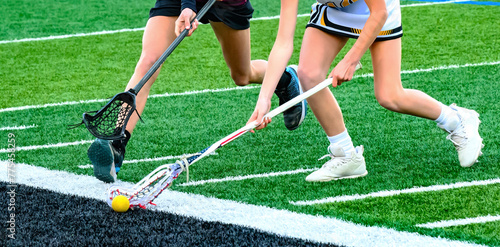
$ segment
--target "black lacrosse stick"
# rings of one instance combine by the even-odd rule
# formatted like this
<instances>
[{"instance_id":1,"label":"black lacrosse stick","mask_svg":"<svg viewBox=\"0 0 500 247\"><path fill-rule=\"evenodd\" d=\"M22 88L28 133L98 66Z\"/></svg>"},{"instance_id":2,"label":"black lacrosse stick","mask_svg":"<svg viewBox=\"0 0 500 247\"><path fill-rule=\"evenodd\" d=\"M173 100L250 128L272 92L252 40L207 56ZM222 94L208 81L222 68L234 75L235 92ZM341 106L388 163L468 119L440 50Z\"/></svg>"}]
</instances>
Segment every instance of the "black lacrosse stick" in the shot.
<instances>
[{"instance_id":1,"label":"black lacrosse stick","mask_svg":"<svg viewBox=\"0 0 500 247\"><path fill-rule=\"evenodd\" d=\"M84 113L82 122L78 124L70 126L70 128L75 128L83 124L84 124L91 134L98 138L108 140L120 140L125 138L125 129L130 118L134 111L139 115L138 111L136 109L136 96L142 88L151 77L159 68L163 64L166 59L187 35L189 30L185 28L179 35L148 71L135 87L126 92L120 93L114 96L101 110ZM196 19L201 19L206 13L210 7L214 4L216 0L209 0L201 10L197 14Z\"/></svg>"},{"instance_id":2,"label":"black lacrosse stick","mask_svg":"<svg viewBox=\"0 0 500 247\"><path fill-rule=\"evenodd\" d=\"M131 91L127 91L116 95L100 110L96 112L87 112L83 114L83 122L91 134L100 139L114 140L123 139L125 138L125 128L130 117L135 111L139 115L136 109L135 98L136 95ZM92 115L89 113L96 113Z\"/></svg>"}]
</instances>

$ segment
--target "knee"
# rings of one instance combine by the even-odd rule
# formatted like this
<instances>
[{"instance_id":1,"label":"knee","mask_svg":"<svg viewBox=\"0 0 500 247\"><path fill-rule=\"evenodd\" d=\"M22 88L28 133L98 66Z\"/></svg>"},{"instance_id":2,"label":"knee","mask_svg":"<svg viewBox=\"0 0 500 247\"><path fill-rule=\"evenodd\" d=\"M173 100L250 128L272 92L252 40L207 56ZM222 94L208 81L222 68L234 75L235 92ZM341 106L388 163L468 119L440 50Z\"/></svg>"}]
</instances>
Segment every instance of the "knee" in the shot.
<instances>
[{"instance_id":1,"label":"knee","mask_svg":"<svg viewBox=\"0 0 500 247\"><path fill-rule=\"evenodd\" d=\"M231 72L231 77L234 82L237 86L245 86L250 84L250 80L249 75L243 74L245 73Z\"/></svg>"},{"instance_id":2,"label":"knee","mask_svg":"<svg viewBox=\"0 0 500 247\"><path fill-rule=\"evenodd\" d=\"M141 75L145 75L158 59L159 57L159 55L155 54L143 53L140 58L138 63L137 64L135 69L135 73Z\"/></svg>"},{"instance_id":3,"label":"knee","mask_svg":"<svg viewBox=\"0 0 500 247\"><path fill-rule=\"evenodd\" d=\"M299 66L297 73L301 84L304 90L305 91L306 91L317 85L319 83L325 79L324 77L325 76L320 73L316 71L304 69L300 67Z\"/></svg>"},{"instance_id":4,"label":"knee","mask_svg":"<svg viewBox=\"0 0 500 247\"><path fill-rule=\"evenodd\" d=\"M401 100L405 100L398 94L383 93L379 94L376 94L376 98L379 104L386 109L391 110L389 111L399 112L401 104Z\"/></svg>"}]
</instances>

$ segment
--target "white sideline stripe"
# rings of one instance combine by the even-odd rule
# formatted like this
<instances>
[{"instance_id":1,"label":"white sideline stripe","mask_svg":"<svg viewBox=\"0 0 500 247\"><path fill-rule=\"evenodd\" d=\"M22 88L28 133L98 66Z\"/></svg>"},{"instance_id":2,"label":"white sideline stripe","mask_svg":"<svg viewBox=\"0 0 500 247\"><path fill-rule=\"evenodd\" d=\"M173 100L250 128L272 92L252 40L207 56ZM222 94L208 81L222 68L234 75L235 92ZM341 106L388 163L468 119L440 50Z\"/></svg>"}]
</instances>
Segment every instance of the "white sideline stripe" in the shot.
<instances>
[{"instance_id":1,"label":"white sideline stripe","mask_svg":"<svg viewBox=\"0 0 500 247\"><path fill-rule=\"evenodd\" d=\"M25 125L19 126L15 126L9 127L11 126L4 127L0 127L0 131L11 130L22 130L32 128L34 128L39 127L37 125L33 124L34 125L24 126Z\"/></svg>"},{"instance_id":2,"label":"white sideline stripe","mask_svg":"<svg viewBox=\"0 0 500 247\"><path fill-rule=\"evenodd\" d=\"M32 105L17 107L6 108L0 109L0 113L3 112L10 112L23 110L32 109L44 108L56 106L72 105L81 104L93 103L100 102L106 102L110 100L111 99L92 99L94 100L76 101L70 101L58 103L49 103L41 105Z\"/></svg>"},{"instance_id":3,"label":"white sideline stripe","mask_svg":"<svg viewBox=\"0 0 500 247\"><path fill-rule=\"evenodd\" d=\"M63 39L77 37L104 35L120 33L127 32L131 32L144 31L145 27L140 28L128 28L116 30L112 30L106 31L108 30L86 33L82 33L62 35L58 35L45 37L33 38L28 38L12 40L4 40L0 41L0 44L16 43L27 42L50 40ZM279 19L279 16L273 16L269 17L252 18L250 21L268 20ZM299 17L309 16L311 14L301 14L297 16Z\"/></svg>"},{"instance_id":4,"label":"white sideline stripe","mask_svg":"<svg viewBox=\"0 0 500 247\"><path fill-rule=\"evenodd\" d=\"M40 105L32 105L17 107L6 108L0 109L0 113L5 112L10 112L30 109L34 109L52 107L70 105L84 104L93 103L103 102L107 102L111 99L94 99L92 100L71 101L56 103L51 103ZM213 93L229 91L242 90L248 90L258 88L261 86L246 86L244 87L225 88L217 89L209 89L190 91L179 93L168 93L151 95L147 98L167 97L180 96L197 94L208 93Z\"/></svg>"},{"instance_id":5,"label":"white sideline stripe","mask_svg":"<svg viewBox=\"0 0 500 247\"><path fill-rule=\"evenodd\" d=\"M91 164L88 164L84 165L78 165L78 168L82 169L86 169L93 168L93 165Z\"/></svg>"},{"instance_id":6,"label":"white sideline stripe","mask_svg":"<svg viewBox=\"0 0 500 247\"><path fill-rule=\"evenodd\" d=\"M15 147L14 151L21 151L34 150L41 149L56 148L70 146L88 144L93 142L95 140L83 140L79 141L71 142L52 144L40 145L27 146L21 147ZM9 153L13 151L13 150L14 149L10 148L5 149L0 149L0 153Z\"/></svg>"},{"instance_id":7,"label":"white sideline stripe","mask_svg":"<svg viewBox=\"0 0 500 247\"><path fill-rule=\"evenodd\" d=\"M110 99L94 99L92 100L71 101L65 102L55 103L51 103L40 105L32 105L17 107L13 107L0 109L0 113L5 112L10 112L30 109L34 109L50 107L69 105L83 104L101 102L106 102ZM203 90L189 91L181 93L168 93L151 95L147 98L168 97L190 95L197 94L222 92L238 90L248 90L253 89L260 88L260 86L246 86L244 87L238 87L215 89L207 89ZM408 74L428 72L439 70L453 69L460 68L482 66L487 66L496 65L500 64L500 61L496 61L492 62L485 62L473 64L455 65L442 66L438 67L433 67L425 69L417 69L413 70L401 71L401 74ZM354 76L353 78L368 77L373 77L373 73L368 73Z\"/></svg>"},{"instance_id":8,"label":"white sideline stripe","mask_svg":"<svg viewBox=\"0 0 500 247\"><path fill-rule=\"evenodd\" d=\"M63 39L76 37L80 37L102 35L113 34L117 33L130 32L144 31L145 27L140 28L127 28L118 30L100 31L88 33L82 33L62 35L34 38L29 38L10 40L4 40L0 41L0 44L16 43L25 42L29 42L49 40ZM414 7L423 6L452 3L466 1L470 0L461 0L459 1L437 2L421 3L405 5L402 5L401 8L406 7ZM263 17L253 18L249 21L253 21L270 20L279 19L279 15L277 16ZM311 15L307 13L305 14L300 14L296 17L306 17Z\"/></svg>"},{"instance_id":9,"label":"white sideline stripe","mask_svg":"<svg viewBox=\"0 0 500 247\"><path fill-rule=\"evenodd\" d=\"M342 202L358 200L369 198L384 197L388 197L402 194L406 194L439 191L453 189L476 186L483 186L500 183L500 178L486 180L466 182L460 182L452 184L440 185L436 185L425 187L416 187L407 189L375 192L367 194L361 195L358 194L354 195L346 195L314 200L306 201L295 201L297 202L290 201L290 204L302 206L309 205Z\"/></svg>"},{"instance_id":10,"label":"white sideline stripe","mask_svg":"<svg viewBox=\"0 0 500 247\"><path fill-rule=\"evenodd\" d=\"M420 224L416 225L417 227L430 228L441 228L455 226L459 226L473 224L485 223L497 221L500 221L500 215L493 216L489 215L485 216L481 216L473 218L469 218L452 220L446 220L435 222L431 222L423 224Z\"/></svg>"},{"instance_id":11,"label":"white sideline stripe","mask_svg":"<svg viewBox=\"0 0 500 247\"><path fill-rule=\"evenodd\" d=\"M424 6L435 5L444 4L457 3L462 2L469 1L471 0L452 0L454 1L439 2L435 2L419 3L403 5L399 6L402 8L407 7L415 7Z\"/></svg>"},{"instance_id":12,"label":"white sideline stripe","mask_svg":"<svg viewBox=\"0 0 500 247\"><path fill-rule=\"evenodd\" d=\"M426 72L430 72L438 70L454 69L470 67L487 66L496 65L500 64L500 61L496 61L492 62L485 62L472 64L454 65L441 66L437 67L433 67L425 69L418 69L405 71L401 71L401 74L410 74Z\"/></svg>"},{"instance_id":13,"label":"white sideline stripe","mask_svg":"<svg viewBox=\"0 0 500 247\"><path fill-rule=\"evenodd\" d=\"M162 161L167 160L180 159L187 156L194 155L192 154L182 154L184 155L170 156L161 157L149 158L139 159L131 160L127 160L123 161L123 164L129 164L145 162L149 162ZM87 164L85 165L79 165L78 168L83 169L93 168L93 165L91 164ZM218 154L214 152L210 154L208 155L216 155Z\"/></svg>"},{"instance_id":14,"label":"white sideline stripe","mask_svg":"<svg viewBox=\"0 0 500 247\"><path fill-rule=\"evenodd\" d=\"M102 31L87 33L81 33L73 34L61 35L44 37L34 38L28 38L12 40L6 40L0 41L0 44L14 43L27 42L39 41L48 40L64 39L68 38L79 37L91 36L102 35L119 33L126 32L131 32L142 31L146 28L142 27L144 28L137 28L129 29L129 28L117 30L106 31Z\"/></svg>"},{"instance_id":15,"label":"white sideline stripe","mask_svg":"<svg viewBox=\"0 0 500 247\"><path fill-rule=\"evenodd\" d=\"M189 91L181 93L171 93L157 94L148 96L148 98L157 98L166 97L181 96L198 94L211 93L225 92L229 91L242 90L247 90L260 88L260 86L246 86L242 87L223 88L217 89L207 89L201 90Z\"/></svg>"},{"instance_id":16,"label":"white sideline stripe","mask_svg":"<svg viewBox=\"0 0 500 247\"><path fill-rule=\"evenodd\" d=\"M241 176L233 176L227 177L220 179L214 179L195 181L180 184L177 186L193 186L202 185L208 183L216 183L232 181L238 181L257 178L263 178L279 176L290 175L309 172L317 170L317 168L312 168L308 169L299 169L290 171L278 172L267 173L261 174L257 174Z\"/></svg>"},{"instance_id":17,"label":"white sideline stripe","mask_svg":"<svg viewBox=\"0 0 500 247\"><path fill-rule=\"evenodd\" d=\"M225 223L248 227L283 236L303 239L317 242L351 246L482 246L480 245L421 235L417 233L401 232L391 229L380 227L369 227L333 218L303 214L261 206L252 205L233 201L198 195L166 190L154 201L158 206L153 210L197 218L205 221ZM45 168L23 164L15 164L9 171L14 171L16 175L16 183L48 190L69 195L73 195L100 200L104 203L108 185L90 176L73 174L66 172L49 170ZM9 182L8 170L9 162L0 161L0 181ZM119 181L114 185L133 186L133 184Z\"/></svg>"}]
</instances>

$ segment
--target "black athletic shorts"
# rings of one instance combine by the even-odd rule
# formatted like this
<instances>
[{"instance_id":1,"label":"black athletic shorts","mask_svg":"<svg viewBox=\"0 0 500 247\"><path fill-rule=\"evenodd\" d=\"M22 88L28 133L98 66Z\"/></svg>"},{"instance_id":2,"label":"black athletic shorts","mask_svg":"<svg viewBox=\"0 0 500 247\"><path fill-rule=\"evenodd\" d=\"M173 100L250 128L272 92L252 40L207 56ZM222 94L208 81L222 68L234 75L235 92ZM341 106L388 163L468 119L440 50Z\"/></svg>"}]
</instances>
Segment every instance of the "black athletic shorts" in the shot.
<instances>
[{"instance_id":1,"label":"black athletic shorts","mask_svg":"<svg viewBox=\"0 0 500 247\"><path fill-rule=\"evenodd\" d=\"M221 1L217 1L199 22L206 24L210 21L215 22L222 22L228 26L236 30L242 30L250 28L250 20L254 11L250 1L246 1L243 5L232 6ZM181 0L157 0L155 6L150 11L149 17L160 16L179 16L181 12ZM205 3L197 1L196 5L198 12L203 7Z\"/></svg>"}]
</instances>

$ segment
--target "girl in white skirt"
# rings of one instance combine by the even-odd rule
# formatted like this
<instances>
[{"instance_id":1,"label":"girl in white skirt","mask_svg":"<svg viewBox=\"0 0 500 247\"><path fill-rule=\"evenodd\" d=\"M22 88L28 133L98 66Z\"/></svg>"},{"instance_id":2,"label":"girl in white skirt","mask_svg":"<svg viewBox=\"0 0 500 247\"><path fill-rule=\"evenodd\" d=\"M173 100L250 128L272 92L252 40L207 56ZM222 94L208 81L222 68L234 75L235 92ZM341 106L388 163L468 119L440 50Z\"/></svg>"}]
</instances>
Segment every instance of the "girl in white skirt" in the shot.
<instances>
[{"instance_id":1,"label":"girl in white skirt","mask_svg":"<svg viewBox=\"0 0 500 247\"><path fill-rule=\"evenodd\" d=\"M332 79L332 86L336 87L351 79L363 54L370 49L373 64L375 96L380 105L389 110L432 120L442 129L449 133L448 137L457 149L460 166L467 167L473 165L481 154L482 140L478 132L479 116L475 111L459 107L455 105L446 106L421 91L403 88L400 77L401 59L401 40L402 34L400 6L398 0L322 0L312 6L312 13L303 38L297 75L305 92L323 81L326 75ZM308 98L308 103L325 132L330 143L328 150L330 158L320 169L307 176L306 180L312 182L361 177L367 174L362 145L355 148L346 129L340 108L330 90L326 88ZM293 39L296 23L298 0L282 0L278 34L269 58L269 64L254 112L248 122L256 121L262 124L255 129L262 129L270 123L272 119L262 119L270 109L272 95L283 70L286 66L293 50ZM345 45L349 38L357 39L351 49L328 75L328 71L334 59Z\"/></svg>"}]
</instances>

